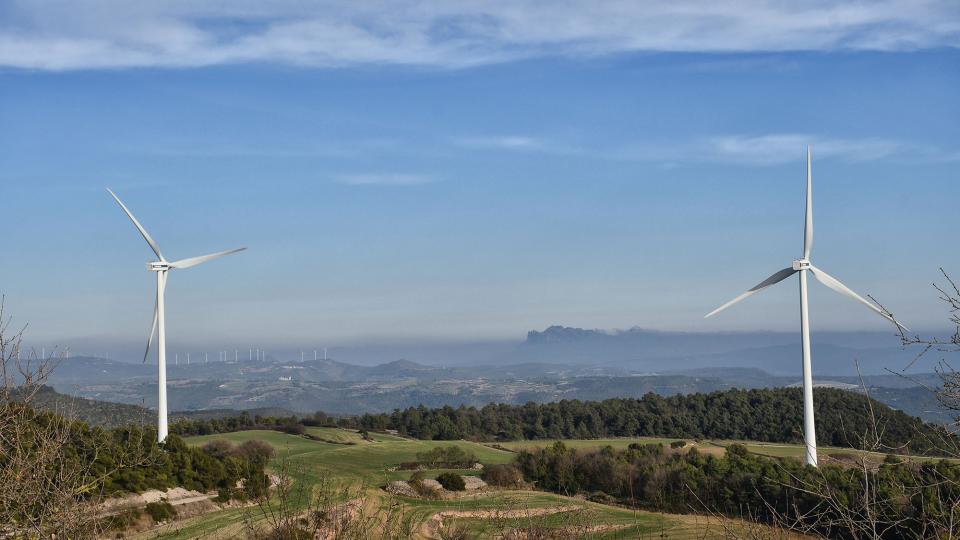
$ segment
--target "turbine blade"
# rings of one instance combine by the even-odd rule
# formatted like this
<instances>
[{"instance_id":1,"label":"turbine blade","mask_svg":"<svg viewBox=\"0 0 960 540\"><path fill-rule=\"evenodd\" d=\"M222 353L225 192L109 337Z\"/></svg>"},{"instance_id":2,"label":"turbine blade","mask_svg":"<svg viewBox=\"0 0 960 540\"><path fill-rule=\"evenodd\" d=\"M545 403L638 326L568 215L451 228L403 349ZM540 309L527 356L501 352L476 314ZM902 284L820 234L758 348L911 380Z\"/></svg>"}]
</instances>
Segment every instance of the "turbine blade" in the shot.
<instances>
[{"instance_id":1,"label":"turbine blade","mask_svg":"<svg viewBox=\"0 0 960 540\"><path fill-rule=\"evenodd\" d=\"M143 363L145 363L148 357L154 336L156 332L158 324L158 308L156 298L155 299L155 304L153 314L153 320L151 330L149 335L143 360Z\"/></svg>"},{"instance_id":2,"label":"turbine blade","mask_svg":"<svg viewBox=\"0 0 960 540\"><path fill-rule=\"evenodd\" d=\"M108 193L109 192L139 231L145 240L161 261L165 261L165 259L162 255L157 244L156 243L149 234L120 199L113 191L107 188Z\"/></svg>"},{"instance_id":3,"label":"turbine blade","mask_svg":"<svg viewBox=\"0 0 960 540\"><path fill-rule=\"evenodd\" d=\"M159 314L158 310L159 296L161 295L166 283L166 273L164 272L162 276L162 282L161 287L158 287L157 294L155 297L155 301L153 321L144 356L143 363L146 362L152 343L153 338L157 330Z\"/></svg>"},{"instance_id":4,"label":"turbine blade","mask_svg":"<svg viewBox=\"0 0 960 540\"><path fill-rule=\"evenodd\" d=\"M762 282L711 312L707 314L704 318L708 318L723 310L763 289L775 284L793 275L796 271L791 266L775 273Z\"/></svg>"},{"instance_id":5,"label":"turbine blade","mask_svg":"<svg viewBox=\"0 0 960 540\"><path fill-rule=\"evenodd\" d=\"M201 256L184 259L170 263L170 267L181 269L190 267L218 258L247 249L245 247L241 247Z\"/></svg>"},{"instance_id":6,"label":"turbine blade","mask_svg":"<svg viewBox=\"0 0 960 540\"><path fill-rule=\"evenodd\" d=\"M804 233L804 238L803 259L809 259L811 253L813 241L813 227L812 204L812 182L811 159L811 149L809 145L807 148L807 171L806 194L805 228Z\"/></svg>"},{"instance_id":7,"label":"turbine blade","mask_svg":"<svg viewBox=\"0 0 960 540\"><path fill-rule=\"evenodd\" d=\"M837 292L855 300L859 302L904 330L909 331L906 327L890 315L875 305L854 292L835 278L831 276L824 271L811 265L810 270L813 274L821 283Z\"/></svg>"}]
</instances>

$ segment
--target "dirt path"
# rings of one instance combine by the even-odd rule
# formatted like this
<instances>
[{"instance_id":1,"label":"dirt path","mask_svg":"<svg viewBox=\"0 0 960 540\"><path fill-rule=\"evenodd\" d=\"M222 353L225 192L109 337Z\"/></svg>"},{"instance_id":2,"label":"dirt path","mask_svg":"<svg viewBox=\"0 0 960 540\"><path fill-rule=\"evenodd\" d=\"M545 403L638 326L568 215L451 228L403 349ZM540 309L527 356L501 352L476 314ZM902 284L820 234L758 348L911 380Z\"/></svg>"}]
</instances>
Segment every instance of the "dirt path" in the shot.
<instances>
[{"instance_id":1,"label":"dirt path","mask_svg":"<svg viewBox=\"0 0 960 540\"><path fill-rule=\"evenodd\" d=\"M104 516L117 514L127 510L144 508L147 504L164 501L173 506L177 506L209 500L217 496L217 493L206 493L175 487L165 491L155 490L149 490L139 494L130 494L125 496L106 499L100 506L99 513Z\"/></svg>"},{"instance_id":2,"label":"dirt path","mask_svg":"<svg viewBox=\"0 0 960 540\"><path fill-rule=\"evenodd\" d=\"M211 494L207 494L196 496L167 501L167 502L173 506L188 504L201 501L208 500L215 498L217 496L216 492Z\"/></svg>"},{"instance_id":3,"label":"dirt path","mask_svg":"<svg viewBox=\"0 0 960 540\"><path fill-rule=\"evenodd\" d=\"M446 510L435 513L420 528L421 536L425 538L438 538L440 529L444 526L444 520L455 519L481 519L485 520L502 519L514 519L530 517L535 517L579 510L584 507L573 505L566 506L527 508L504 510Z\"/></svg>"}]
</instances>

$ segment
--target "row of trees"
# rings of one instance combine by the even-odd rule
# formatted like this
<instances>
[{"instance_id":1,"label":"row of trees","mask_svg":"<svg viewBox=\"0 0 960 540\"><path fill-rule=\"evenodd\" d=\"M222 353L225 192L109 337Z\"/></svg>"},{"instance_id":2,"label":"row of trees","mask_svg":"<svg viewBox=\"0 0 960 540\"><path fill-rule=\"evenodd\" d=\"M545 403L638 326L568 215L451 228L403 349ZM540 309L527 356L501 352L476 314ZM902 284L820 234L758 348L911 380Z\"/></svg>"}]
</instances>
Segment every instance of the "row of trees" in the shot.
<instances>
[{"instance_id":1,"label":"row of trees","mask_svg":"<svg viewBox=\"0 0 960 540\"><path fill-rule=\"evenodd\" d=\"M55 476L81 470L85 481L77 494L78 498L142 492L149 489L163 490L177 486L205 492L215 490L232 495L238 483L245 485L247 490L243 495L258 496L266 484L265 468L272 453L271 447L254 444L242 446L227 451L188 446L178 435L170 435L163 444L156 443L156 431L151 427L131 427L108 429L89 426L82 422L65 420L60 414L36 411L27 405L19 402L0 403L0 416L15 416L19 419L16 448L0 437L0 470L17 467L25 474L37 474L27 468L31 460L43 458L37 453L45 451L42 439L53 430L63 430L56 461L41 463L46 470L41 476Z\"/></svg>"},{"instance_id":2,"label":"row of trees","mask_svg":"<svg viewBox=\"0 0 960 540\"><path fill-rule=\"evenodd\" d=\"M358 423L352 418L338 418L319 412L309 416L278 416L252 415L244 410L238 414L216 418L193 419L181 418L170 425L170 432L183 436L206 435L256 429L263 429L281 431L293 434L303 434L305 426L322 426L356 428Z\"/></svg>"},{"instance_id":3,"label":"row of trees","mask_svg":"<svg viewBox=\"0 0 960 540\"><path fill-rule=\"evenodd\" d=\"M567 495L585 494L601 502L614 502L654 510L681 513L715 513L737 518L744 517L764 523L832 538L945 538L953 528L954 510L960 502L960 464L945 460L906 463L892 457L873 468L827 465L817 469L792 459L779 460L749 453L742 445L731 445L722 457L701 454L694 448L687 451L665 451L661 445L635 445L620 451L608 447L595 451L577 451L557 442L552 447L519 453L515 461L525 478L543 489Z\"/></svg>"},{"instance_id":4,"label":"row of trees","mask_svg":"<svg viewBox=\"0 0 960 540\"><path fill-rule=\"evenodd\" d=\"M278 417L252 416L246 413L221 419L180 420L172 425L171 432L183 435L202 435L252 429L272 429L296 434L303 433L303 426L326 425L373 431L395 430L402 435L423 440L457 440L496 441L550 439L583 439L649 436L691 439L751 440L784 443L802 443L802 396L800 388L733 390L665 397L650 393L639 399L618 398L601 401L566 400L542 404L530 402L524 405L492 404L482 407L455 407L428 408L423 405L386 413L337 418L320 413L305 417ZM886 452L939 455L942 448L951 447L954 437L945 430L890 408L859 393L819 387L814 391L817 422L817 439L823 445L859 447L863 435L879 431L883 434L880 441Z\"/></svg>"},{"instance_id":5,"label":"row of trees","mask_svg":"<svg viewBox=\"0 0 960 540\"><path fill-rule=\"evenodd\" d=\"M734 390L664 397L650 393L639 399L611 399L603 401L566 400L547 404L528 403L524 405L493 404L482 407L448 407L429 409L423 406L394 411L390 414L366 414L355 421L360 427L370 430L393 429L404 435L420 439L447 440L464 439L477 440L588 439L593 438L651 436L697 439L701 438L796 443L802 441L802 395L800 389L777 389ZM882 426L883 444L894 451L905 453L936 453L944 439L952 438L946 431L853 392L824 388L815 390L817 438L824 445L859 446L859 438L875 429L877 422Z\"/></svg>"}]
</instances>

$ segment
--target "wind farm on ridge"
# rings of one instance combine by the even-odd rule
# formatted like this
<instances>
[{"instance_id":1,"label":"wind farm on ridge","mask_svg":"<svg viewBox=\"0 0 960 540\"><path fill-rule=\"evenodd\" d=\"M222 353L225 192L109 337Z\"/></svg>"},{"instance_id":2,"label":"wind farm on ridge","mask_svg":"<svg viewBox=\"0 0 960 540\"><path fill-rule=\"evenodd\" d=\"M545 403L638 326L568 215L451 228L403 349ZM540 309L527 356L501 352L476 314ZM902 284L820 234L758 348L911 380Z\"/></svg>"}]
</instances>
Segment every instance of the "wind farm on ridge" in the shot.
<instances>
[{"instance_id":1,"label":"wind farm on ridge","mask_svg":"<svg viewBox=\"0 0 960 540\"><path fill-rule=\"evenodd\" d=\"M380 2L137 2L4 3L0 15L0 229L4 230L0 286L0 539L495 540L787 539L916 540L960 538L960 376L955 368L960 348L960 255L951 247L958 195L960 15L953 0L787 3L770 0L715 2Z\"/></svg>"}]
</instances>

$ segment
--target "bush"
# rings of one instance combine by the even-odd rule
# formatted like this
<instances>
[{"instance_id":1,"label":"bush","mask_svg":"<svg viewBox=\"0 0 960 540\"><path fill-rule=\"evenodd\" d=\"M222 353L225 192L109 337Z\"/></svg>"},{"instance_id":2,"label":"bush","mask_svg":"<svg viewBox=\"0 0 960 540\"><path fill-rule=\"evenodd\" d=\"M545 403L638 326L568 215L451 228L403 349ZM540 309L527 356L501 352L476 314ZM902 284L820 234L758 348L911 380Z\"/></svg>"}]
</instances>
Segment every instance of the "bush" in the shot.
<instances>
[{"instance_id":1,"label":"bush","mask_svg":"<svg viewBox=\"0 0 960 540\"><path fill-rule=\"evenodd\" d=\"M100 527L105 531L113 530L122 531L134 526L140 520L141 514L139 510L134 508L107 517L100 522Z\"/></svg>"},{"instance_id":2,"label":"bush","mask_svg":"<svg viewBox=\"0 0 960 540\"><path fill-rule=\"evenodd\" d=\"M221 503L225 503L230 501L234 497L234 492L232 488L228 487L222 487L218 489L218 494L213 500L214 502Z\"/></svg>"},{"instance_id":3,"label":"bush","mask_svg":"<svg viewBox=\"0 0 960 540\"><path fill-rule=\"evenodd\" d=\"M685 440L678 440L670 443L670 448L675 449L677 449L685 447L687 443Z\"/></svg>"},{"instance_id":4,"label":"bush","mask_svg":"<svg viewBox=\"0 0 960 540\"><path fill-rule=\"evenodd\" d=\"M466 489L464 480L459 474L448 472L439 474L436 479L444 489L451 491L463 491Z\"/></svg>"},{"instance_id":5,"label":"bush","mask_svg":"<svg viewBox=\"0 0 960 540\"><path fill-rule=\"evenodd\" d=\"M467 452L458 446L440 446L434 448L427 452L421 452L417 454L417 458L420 463L431 468L470 468L476 461L476 456L471 452Z\"/></svg>"},{"instance_id":6,"label":"bush","mask_svg":"<svg viewBox=\"0 0 960 540\"><path fill-rule=\"evenodd\" d=\"M301 423L295 423L291 422L273 427L276 430L285 433L293 435L302 435L306 433L305 426Z\"/></svg>"},{"instance_id":7,"label":"bush","mask_svg":"<svg viewBox=\"0 0 960 540\"><path fill-rule=\"evenodd\" d=\"M222 458L231 455L235 452L235 447L233 443L225 439L213 439L202 447L203 451L209 455L218 458Z\"/></svg>"},{"instance_id":8,"label":"bush","mask_svg":"<svg viewBox=\"0 0 960 540\"><path fill-rule=\"evenodd\" d=\"M235 454L244 458L253 463L266 464L274 454L274 449L270 444L259 440L248 440L237 447Z\"/></svg>"},{"instance_id":9,"label":"bush","mask_svg":"<svg viewBox=\"0 0 960 540\"><path fill-rule=\"evenodd\" d=\"M617 503L617 499L614 497L604 492L600 491L594 491L587 496L587 500L598 503L608 505L613 505Z\"/></svg>"},{"instance_id":10,"label":"bush","mask_svg":"<svg viewBox=\"0 0 960 540\"><path fill-rule=\"evenodd\" d=\"M408 483L413 490L420 496L426 498L437 498L438 494L436 490L429 488L422 483L425 478L425 474L421 471L418 470L413 473L408 481Z\"/></svg>"},{"instance_id":11,"label":"bush","mask_svg":"<svg viewBox=\"0 0 960 540\"><path fill-rule=\"evenodd\" d=\"M481 477L486 483L492 486L513 488L520 486L523 482L523 477L521 472L517 466L512 464L498 464L485 467L482 472Z\"/></svg>"},{"instance_id":12,"label":"bush","mask_svg":"<svg viewBox=\"0 0 960 540\"><path fill-rule=\"evenodd\" d=\"M252 499L256 499L269 494L270 480L266 474L258 473L247 479L243 487L246 496Z\"/></svg>"},{"instance_id":13,"label":"bush","mask_svg":"<svg viewBox=\"0 0 960 540\"><path fill-rule=\"evenodd\" d=\"M154 521L158 523L171 520L177 516L176 511L170 503L166 501L161 501L159 502L148 503L145 508L146 512Z\"/></svg>"}]
</instances>

